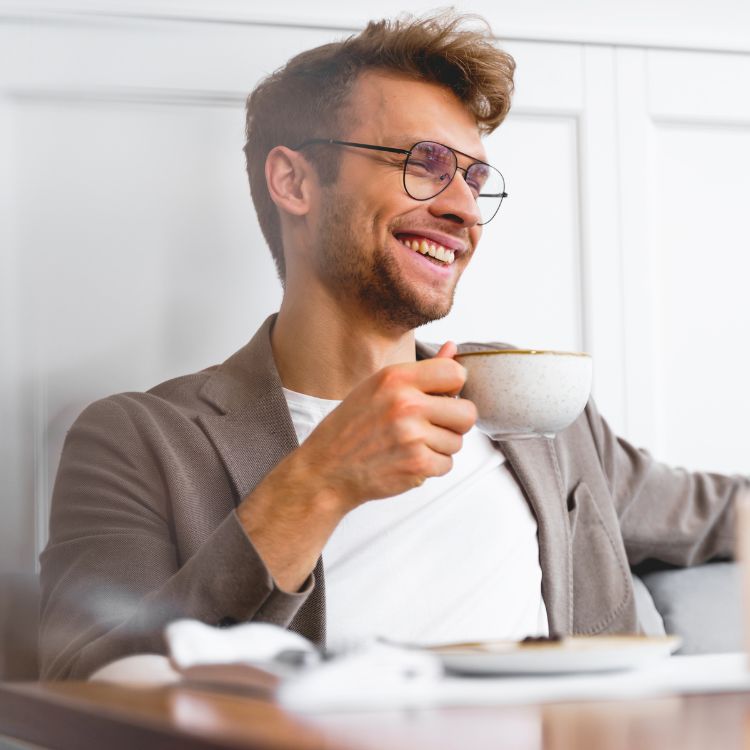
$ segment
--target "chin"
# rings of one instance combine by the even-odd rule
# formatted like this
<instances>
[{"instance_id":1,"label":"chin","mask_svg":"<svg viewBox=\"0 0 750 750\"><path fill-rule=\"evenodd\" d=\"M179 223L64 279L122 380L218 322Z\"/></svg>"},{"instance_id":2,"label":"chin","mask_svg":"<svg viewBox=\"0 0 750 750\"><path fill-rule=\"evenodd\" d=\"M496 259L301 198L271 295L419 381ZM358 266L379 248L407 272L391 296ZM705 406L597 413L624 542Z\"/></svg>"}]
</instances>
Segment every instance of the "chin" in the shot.
<instances>
[{"instance_id":1,"label":"chin","mask_svg":"<svg viewBox=\"0 0 750 750\"><path fill-rule=\"evenodd\" d=\"M453 298L448 301L443 300L430 302L414 300L415 304L409 305L401 305L397 307L381 307L373 311L375 317L386 327L405 331L413 330L429 323L446 317L453 307Z\"/></svg>"}]
</instances>

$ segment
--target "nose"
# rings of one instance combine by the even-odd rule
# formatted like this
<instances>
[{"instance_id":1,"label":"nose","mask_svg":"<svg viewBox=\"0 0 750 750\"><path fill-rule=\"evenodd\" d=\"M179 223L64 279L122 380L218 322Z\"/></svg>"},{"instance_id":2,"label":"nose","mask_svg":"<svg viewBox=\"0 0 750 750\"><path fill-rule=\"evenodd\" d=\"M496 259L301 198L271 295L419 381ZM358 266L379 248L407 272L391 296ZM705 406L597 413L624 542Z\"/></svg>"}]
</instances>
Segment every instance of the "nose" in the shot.
<instances>
[{"instance_id":1,"label":"nose","mask_svg":"<svg viewBox=\"0 0 750 750\"><path fill-rule=\"evenodd\" d=\"M472 192L464 178L463 172L459 169L455 173L454 177L448 187L430 201L430 212L435 216L449 220L459 226L466 228L471 228L477 225L481 220L481 216L477 202Z\"/></svg>"}]
</instances>

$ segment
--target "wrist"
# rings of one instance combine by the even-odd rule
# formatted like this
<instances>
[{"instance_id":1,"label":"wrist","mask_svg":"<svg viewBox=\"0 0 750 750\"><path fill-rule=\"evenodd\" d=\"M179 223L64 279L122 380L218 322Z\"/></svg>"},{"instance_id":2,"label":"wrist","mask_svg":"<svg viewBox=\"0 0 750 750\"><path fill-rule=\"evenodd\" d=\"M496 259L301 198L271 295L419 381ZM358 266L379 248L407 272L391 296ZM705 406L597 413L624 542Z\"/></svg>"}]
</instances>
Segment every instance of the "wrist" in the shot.
<instances>
[{"instance_id":1,"label":"wrist","mask_svg":"<svg viewBox=\"0 0 750 750\"><path fill-rule=\"evenodd\" d=\"M335 482L327 476L321 462L314 455L310 455L304 443L276 467L272 473L278 472L280 481L286 484L290 492L298 496L300 502L308 508L309 512L333 519L338 523L352 507L348 494Z\"/></svg>"},{"instance_id":2,"label":"wrist","mask_svg":"<svg viewBox=\"0 0 750 750\"><path fill-rule=\"evenodd\" d=\"M298 591L313 569L328 539L345 513L338 495L309 473L303 460L295 459L293 453L272 470L240 504L236 512L241 525L278 587L285 592Z\"/></svg>"},{"instance_id":3,"label":"wrist","mask_svg":"<svg viewBox=\"0 0 750 750\"><path fill-rule=\"evenodd\" d=\"M333 529L348 510L340 494L327 484L307 460L300 448L296 450L278 464L241 503L237 510L242 524L249 533L268 522L271 517L295 526L301 524Z\"/></svg>"}]
</instances>

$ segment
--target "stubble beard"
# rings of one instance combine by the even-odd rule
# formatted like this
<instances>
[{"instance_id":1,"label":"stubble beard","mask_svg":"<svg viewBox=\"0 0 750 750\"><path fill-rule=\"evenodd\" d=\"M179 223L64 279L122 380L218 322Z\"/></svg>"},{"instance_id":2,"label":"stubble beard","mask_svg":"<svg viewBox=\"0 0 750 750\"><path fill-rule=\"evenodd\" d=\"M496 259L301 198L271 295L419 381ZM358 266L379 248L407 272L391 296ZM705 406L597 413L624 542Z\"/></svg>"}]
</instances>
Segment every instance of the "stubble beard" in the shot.
<instances>
[{"instance_id":1,"label":"stubble beard","mask_svg":"<svg viewBox=\"0 0 750 750\"><path fill-rule=\"evenodd\" d=\"M352 298L371 320L388 329L412 330L432 321L445 317L451 310L455 294L455 284L447 297L421 293L415 285L409 285L400 273L397 262L388 246L379 246L371 253L368 246L375 236L375 230L356 232L351 218L356 215L356 200L331 193L324 205L315 255L318 270L325 283L337 298L346 297ZM413 252L404 247L402 252Z\"/></svg>"}]
</instances>

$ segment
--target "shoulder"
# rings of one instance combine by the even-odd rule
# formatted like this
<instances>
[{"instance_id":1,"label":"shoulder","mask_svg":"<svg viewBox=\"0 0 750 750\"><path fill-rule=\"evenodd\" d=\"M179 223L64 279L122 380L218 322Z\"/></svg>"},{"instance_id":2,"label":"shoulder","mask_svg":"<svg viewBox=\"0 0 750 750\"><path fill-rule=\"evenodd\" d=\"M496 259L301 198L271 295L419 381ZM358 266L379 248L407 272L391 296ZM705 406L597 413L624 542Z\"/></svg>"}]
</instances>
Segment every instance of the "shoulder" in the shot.
<instances>
[{"instance_id":1,"label":"shoulder","mask_svg":"<svg viewBox=\"0 0 750 750\"><path fill-rule=\"evenodd\" d=\"M94 429L98 432L113 430L121 431L125 428L139 432L165 429L168 425L195 421L201 415L217 414L217 408L200 394L216 368L212 367L199 372L173 378L143 392L133 391L113 394L95 401L86 407L73 425L73 431L85 428Z\"/></svg>"}]
</instances>

